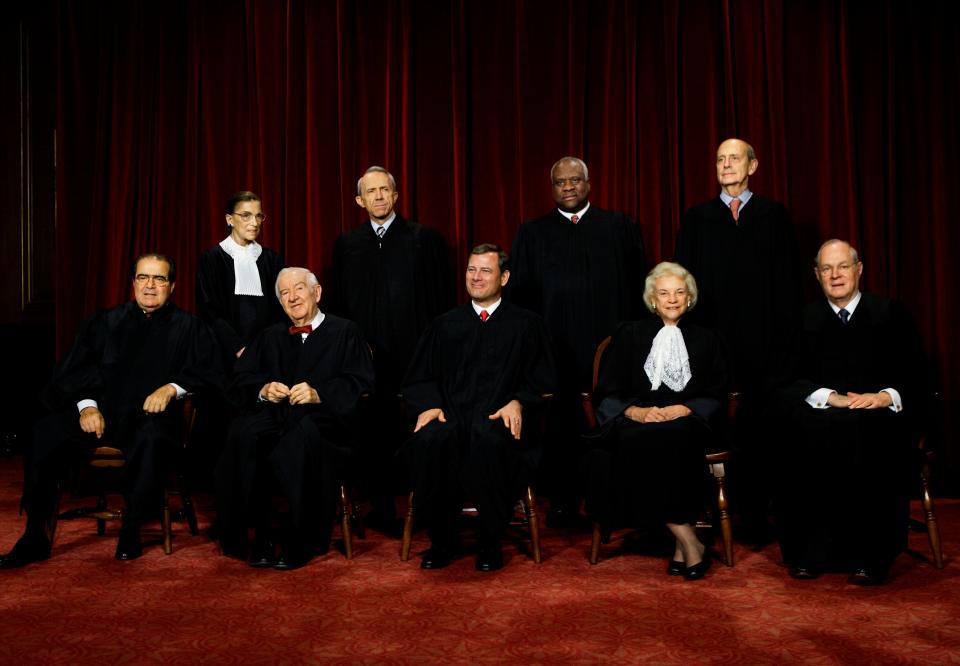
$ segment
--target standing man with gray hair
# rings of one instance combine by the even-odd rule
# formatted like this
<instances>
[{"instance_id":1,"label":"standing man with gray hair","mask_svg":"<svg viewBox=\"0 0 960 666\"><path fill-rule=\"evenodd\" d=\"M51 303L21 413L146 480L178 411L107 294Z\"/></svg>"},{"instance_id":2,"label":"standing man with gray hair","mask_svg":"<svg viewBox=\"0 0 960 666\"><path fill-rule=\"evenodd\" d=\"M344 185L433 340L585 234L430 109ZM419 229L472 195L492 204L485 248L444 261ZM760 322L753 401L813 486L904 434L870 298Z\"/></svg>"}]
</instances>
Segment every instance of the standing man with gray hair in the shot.
<instances>
[{"instance_id":1,"label":"standing man with gray hair","mask_svg":"<svg viewBox=\"0 0 960 666\"><path fill-rule=\"evenodd\" d=\"M356 204L364 210L368 220L337 238L333 251L333 282L326 305L331 312L357 322L372 350L376 372L376 387L371 407L378 416L364 454L365 491L375 505L367 523L390 530L397 525L393 497L399 489L392 455L406 435L400 416L397 398L402 380L419 338L430 322L453 305L454 297L447 247L442 236L432 228L404 219L394 209L399 196L394 176L383 167L371 166L357 182Z\"/></svg>"},{"instance_id":2,"label":"standing man with gray hair","mask_svg":"<svg viewBox=\"0 0 960 666\"><path fill-rule=\"evenodd\" d=\"M577 463L584 420L581 416L580 393L591 390L592 362L597 345L613 332L618 324L645 316L641 298L643 283L638 277L646 274L646 260L639 227L624 213L603 210L589 203L590 181L587 166L580 158L567 156L557 161L549 171L556 208L542 217L523 223L512 245L513 276L510 294L513 302L539 314L545 319L552 339L558 371L558 389L549 421L551 448L545 451L543 483L553 505L548 520L552 527L575 523L579 508Z\"/></svg>"},{"instance_id":3,"label":"standing man with gray hair","mask_svg":"<svg viewBox=\"0 0 960 666\"><path fill-rule=\"evenodd\" d=\"M369 351L355 323L319 311L321 288L314 274L306 268L285 268L279 272L275 292L292 325L280 322L264 330L237 361L231 393L245 413L232 423L217 471L218 511L224 555L246 558L252 567L291 570L305 565L318 549L325 550L329 543L335 506L338 474L348 452L345 447L360 396L373 387L373 369ZM270 494L277 485L289 504L289 517L281 535L280 556L276 555ZM248 549L247 530L252 525L256 534Z\"/></svg>"}]
</instances>

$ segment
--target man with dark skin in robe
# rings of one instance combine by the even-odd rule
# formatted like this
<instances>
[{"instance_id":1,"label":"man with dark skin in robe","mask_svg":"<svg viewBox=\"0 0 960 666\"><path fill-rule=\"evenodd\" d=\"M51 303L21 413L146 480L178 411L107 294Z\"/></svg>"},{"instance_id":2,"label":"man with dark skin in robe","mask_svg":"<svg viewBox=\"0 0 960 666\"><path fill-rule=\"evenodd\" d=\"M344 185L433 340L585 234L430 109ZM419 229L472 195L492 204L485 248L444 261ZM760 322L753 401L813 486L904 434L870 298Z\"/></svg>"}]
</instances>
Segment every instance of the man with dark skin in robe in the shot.
<instances>
[{"instance_id":1,"label":"man with dark skin in robe","mask_svg":"<svg viewBox=\"0 0 960 666\"><path fill-rule=\"evenodd\" d=\"M589 203L590 181L587 165L577 157L563 157L554 164L549 174L556 208L540 218L525 222L519 229L511 250L513 273L509 296L512 302L540 314L546 322L553 341L559 384L548 421L550 448L545 452L541 488L552 500L548 524L557 528L577 523L580 479L577 464L582 449L580 435L584 428L579 393L591 391L592 363L596 348L603 339L613 333L619 323L648 316L642 304L643 277L647 270L642 238L637 225L623 213L603 210Z\"/></svg>"}]
</instances>

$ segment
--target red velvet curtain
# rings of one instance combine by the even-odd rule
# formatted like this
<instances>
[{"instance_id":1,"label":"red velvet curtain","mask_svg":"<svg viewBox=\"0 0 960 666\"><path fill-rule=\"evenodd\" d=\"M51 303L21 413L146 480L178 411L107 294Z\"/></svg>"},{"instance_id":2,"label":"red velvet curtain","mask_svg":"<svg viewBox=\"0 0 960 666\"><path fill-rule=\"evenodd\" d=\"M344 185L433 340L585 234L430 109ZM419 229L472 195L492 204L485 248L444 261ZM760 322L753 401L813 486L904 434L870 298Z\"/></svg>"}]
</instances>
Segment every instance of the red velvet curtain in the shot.
<instances>
[{"instance_id":1,"label":"red velvet curtain","mask_svg":"<svg viewBox=\"0 0 960 666\"><path fill-rule=\"evenodd\" d=\"M356 179L371 163L388 167L398 178L401 213L441 230L461 262L468 247L485 240L509 245L519 222L551 208L548 167L565 153L583 156L590 167L593 202L626 211L639 221L652 259L670 258L682 210L717 194L713 152L723 137L738 135L754 144L761 162L751 188L788 204L810 257L821 240L834 235L852 240L864 257L866 288L904 300L916 315L950 403L959 395L960 355L956 350L958 264L958 119L960 115L960 30L950 2L719 0L645 2L566 0L468 0L186 1L95 2L63 0L58 4L58 333L61 350L83 316L127 297L126 263L137 252L158 248L179 259L178 303L192 309L195 265L199 253L225 237L221 202L238 188L257 191L268 214L263 243L284 253L288 262L326 272L335 236L365 219L353 201ZM756 257L756 280L764 280L764 257Z\"/></svg>"}]
</instances>

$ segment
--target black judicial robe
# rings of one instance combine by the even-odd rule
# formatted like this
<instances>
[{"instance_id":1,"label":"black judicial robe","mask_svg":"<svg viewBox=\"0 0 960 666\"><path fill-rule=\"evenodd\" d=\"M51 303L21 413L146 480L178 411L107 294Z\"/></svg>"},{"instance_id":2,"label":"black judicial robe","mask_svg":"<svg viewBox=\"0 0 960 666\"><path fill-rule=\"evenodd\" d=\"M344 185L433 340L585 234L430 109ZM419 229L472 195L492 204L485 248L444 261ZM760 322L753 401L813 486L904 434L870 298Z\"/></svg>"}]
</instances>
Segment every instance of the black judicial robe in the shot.
<instances>
[{"instance_id":1,"label":"black judicial robe","mask_svg":"<svg viewBox=\"0 0 960 666\"><path fill-rule=\"evenodd\" d=\"M549 338L543 320L533 313L503 301L486 322L482 322L469 303L451 310L434 321L421 338L404 382L403 393L409 415L413 420L422 412L436 407L443 410L447 424L435 421L422 429L404 446L403 452L410 470L417 505L433 529L442 521L452 525L453 517L459 513L464 491L476 502L487 536L497 537L508 521L518 488L527 483L526 474L536 465L539 445L528 408L542 404L544 394L554 391L555 374ZM516 442L500 420L491 421L488 417L515 398L524 406L523 440Z\"/></svg>"},{"instance_id":2,"label":"black judicial robe","mask_svg":"<svg viewBox=\"0 0 960 666\"><path fill-rule=\"evenodd\" d=\"M734 388L745 391L762 391L785 384L789 379L793 335L799 325L801 305L800 272L794 230L783 204L753 194L747 204L740 209L738 222L734 220L729 209L719 197L691 208L685 213L676 242L675 260L689 270L696 279L699 293L697 306L686 316L690 321L717 330L731 356Z\"/></svg>"},{"instance_id":3,"label":"black judicial robe","mask_svg":"<svg viewBox=\"0 0 960 666\"><path fill-rule=\"evenodd\" d=\"M235 274L233 258L218 245L201 254L199 261L196 286L196 305L198 315L211 326L216 335L226 359L232 364L237 351L250 344L256 335L270 324L285 321L285 315L275 295L275 283L278 275L283 266L282 258L274 251L264 247L256 263L264 296L240 296L235 294Z\"/></svg>"},{"instance_id":4,"label":"black judicial robe","mask_svg":"<svg viewBox=\"0 0 960 666\"><path fill-rule=\"evenodd\" d=\"M588 477L587 507L592 516L608 526L625 521L637 526L668 522L681 524L695 521L701 505L701 484L704 471L704 453L711 445L714 426L723 413L727 378L725 358L720 341L712 331L688 322L686 315L679 324L690 362L691 380L677 393L663 384L654 391L644 369L655 336L663 327L662 320L654 317L621 325L614 335L604 357L594 397L599 421L604 430L603 445L588 454L585 464ZM664 407L683 403L694 414L670 422L643 424L635 422L622 415L629 406Z\"/></svg>"},{"instance_id":5,"label":"black judicial robe","mask_svg":"<svg viewBox=\"0 0 960 666\"><path fill-rule=\"evenodd\" d=\"M43 392L43 403L55 413L37 423L33 445L27 453L24 505L29 514L34 507L43 511L55 492L55 483L64 459L64 446L91 446L96 439L81 431L76 403L82 399L95 399L106 423L102 443L114 443L125 451L128 463L125 472L131 494L129 514L142 518L143 504L153 499L161 481L162 463L182 426L178 401L172 400L165 413L146 415L141 409L147 396L165 384L176 383L191 394L221 388L222 376L218 350L213 334L202 321L169 303L147 317L134 300L112 309L100 312L83 325L73 347L57 367L52 381Z\"/></svg>"},{"instance_id":6,"label":"black judicial robe","mask_svg":"<svg viewBox=\"0 0 960 666\"><path fill-rule=\"evenodd\" d=\"M326 313L322 323L302 343L300 334L289 335L288 324L275 324L263 331L237 361L230 391L235 401L246 412L231 425L226 447L217 468L218 503L225 533L231 537L246 525L263 463L262 441L269 441L272 447L266 462L288 500L295 528L307 530L319 529L321 534L329 532L327 509L332 513L336 494L336 475L350 448L350 423L356 413L360 397L373 388L373 369L369 351L356 323ZM279 381L290 387L305 381L317 391L321 402L317 404L292 405L258 400L260 389L270 381Z\"/></svg>"},{"instance_id":7,"label":"black judicial robe","mask_svg":"<svg viewBox=\"0 0 960 666\"><path fill-rule=\"evenodd\" d=\"M642 305L642 295L647 266L639 227L623 213L606 211L592 205L576 226L555 209L543 217L529 221L521 226L514 241L511 254L511 279L508 286L511 302L543 315L553 340L562 388L568 391L590 389L593 358L598 344L615 330L620 322L643 318L646 312Z\"/></svg>"},{"instance_id":8,"label":"black judicial robe","mask_svg":"<svg viewBox=\"0 0 960 666\"><path fill-rule=\"evenodd\" d=\"M169 303L147 317L134 300L120 306L97 314L83 325L71 350L58 365L51 383L45 390L43 398L46 406L52 410L71 408L75 410L77 401L87 398L96 400L106 422L108 434L113 420L126 418L141 411L145 398L158 388L168 383L177 383L189 393L220 386L221 368L218 359L216 343L208 327L200 320Z\"/></svg>"},{"instance_id":9,"label":"black judicial robe","mask_svg":"<svg viewBox=\"0 0 960 666\"><path fill-rule=\"evenodd\" d=\"M333 279L325 301L325 310L358 323L372 349L379 391L395 394L421 334L432 320L454 304L453 284L446 245L441 235L433 229L407 220L397 215L382 239L378 238L368 221L340 236L335 243L333 253Z\"/></svg>"},{"instance_id":10,"label":"black judicial robe","mask_svg":"<svg viewBox=\"0 0 960 666\"><path fill-rule=\"evenodd\" d=\"M797 356L796 381L785 391L794 424L785 431L787 447L780 467L782 496L778 503L783 555L787 563L817 567L830 563L887 567L905 546L910 479L916 475L916 463L912 457L916 434L925 411L923 392L924 364L921 341L911 317L901 304L866 292L845 326L824 299L809 305L804 311ZM821 387L843 392L878 392L888 387L899 391L904 409L898 414L889 409L855 410L834 408L816 409L805 403L805 397Z\"/></svg>"}]
</instances>

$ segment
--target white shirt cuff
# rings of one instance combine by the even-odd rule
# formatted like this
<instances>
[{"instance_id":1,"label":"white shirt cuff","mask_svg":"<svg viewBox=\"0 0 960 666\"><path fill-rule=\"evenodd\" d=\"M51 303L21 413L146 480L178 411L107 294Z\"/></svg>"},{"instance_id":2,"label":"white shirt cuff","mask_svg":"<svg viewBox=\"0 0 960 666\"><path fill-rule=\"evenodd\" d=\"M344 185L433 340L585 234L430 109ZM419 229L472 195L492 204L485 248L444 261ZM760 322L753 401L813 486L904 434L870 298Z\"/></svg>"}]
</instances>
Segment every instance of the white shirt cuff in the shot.
<instances>
[{"instance_id":1,"label":"white shirt cuff","mask_svg":"<svg viewBox=\"0 0 960 666\"><path fill-rule=\"evenodd\" d=\"M98 409L98 404L95 400L91 399L85 399L78 401L77 406L78 412L82 412L85 408L89 407L93 407Z\"/></svg>"},{"instance_id":2,"label":"white shirt cuff","mask_svg":"<svg viewBox=\"0 0 960 666\"><path fill-rule=\"evenodd\" d=\"M901 397L899 393L896 389L890 388L885 388L880 392L885 392L889 394L892 400L892 404L887 408L895 412L899 412L903 409Z\"/></svg>"},{"instance_id":3,"label":"white shirt cuff","mask_svg":"<svg viewBox=\"0 0 960 666\"><path fill-rule=\"evenodd\" d=\"M187 391L177 384L172 382L169 384L175 388L176 392L175 399L179 400L183 398L187 393Z\"/></svg>"},{"instance_id":4,"label":"white shirt cuff","mask_svg":"<svg viewBox=\"0 0 960 666\"><path fill-rule=\"evenodd\" d=\"M820 388L815 391L806 397L807 404L816 409L825 409L829 407L828 399L833 390L828 388Z\"/></svg>"}]
</instances>

